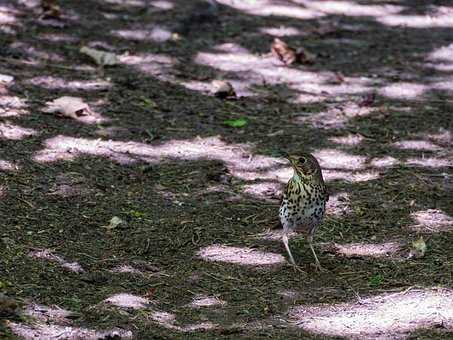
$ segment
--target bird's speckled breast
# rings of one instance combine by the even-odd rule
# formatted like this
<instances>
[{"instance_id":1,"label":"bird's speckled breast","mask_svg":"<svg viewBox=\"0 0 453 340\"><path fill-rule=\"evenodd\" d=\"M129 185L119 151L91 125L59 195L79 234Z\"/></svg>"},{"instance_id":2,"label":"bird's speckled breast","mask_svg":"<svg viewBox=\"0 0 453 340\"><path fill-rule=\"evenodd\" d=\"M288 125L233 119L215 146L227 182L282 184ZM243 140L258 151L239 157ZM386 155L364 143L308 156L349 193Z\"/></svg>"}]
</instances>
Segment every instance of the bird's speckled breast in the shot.
<instances>
[{"instance_id":1,"label":"bird's speckled breast","mask_svg":"<svg viewBox=\"0 0 453 340\"><path fill-rule=\"evenodd\" d=\"M280 219L284 229L288 229L300 231L312 231L322 220L325 210L324 188L308 184L290 180L289 182L282 201L279 212Z\"/></svg>"}]
</instances>

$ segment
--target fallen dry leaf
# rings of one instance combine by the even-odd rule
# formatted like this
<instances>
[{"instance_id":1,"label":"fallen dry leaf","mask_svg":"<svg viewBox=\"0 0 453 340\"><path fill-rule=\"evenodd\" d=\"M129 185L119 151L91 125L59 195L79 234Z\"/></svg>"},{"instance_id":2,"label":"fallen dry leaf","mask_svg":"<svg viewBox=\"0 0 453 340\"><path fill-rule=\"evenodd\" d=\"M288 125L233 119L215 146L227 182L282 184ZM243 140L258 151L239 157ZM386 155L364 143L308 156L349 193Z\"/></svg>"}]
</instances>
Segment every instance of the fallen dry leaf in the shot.
<instances>
[{"instance_id":1,"label":"fallen dry leaf","mask_svg":"<svg viewBox=\"0 0 453 340\"><path fill-rule=\"evenodd\" d=\"M416 259L424 257L425 254L427 249L427 246L422 236L420 238L412 242L411 248L409 254L408 258L414 258Z\"/></svg>"},{"instance_id":2,"label":"fallen dry leaf","mask_svg":"<svg viewBox=\"0 0 453 340\"><path fill-rule=\"evenodd\" d=\"M95 62L97 64L101 66L111 66L119 64L120 62L118 58L114 53L102 51L84 46L80 50L80 52L92 58Z\"/></svg>"},{"instance_id":3,"label":"fallen dry leaf","mask_svg":"<svg viewBox=\"0 0 453 340\"><path fill-rule=\"evenodd\" d=\"M212 82L212 93L217 97L222 98L222 99L231 97L235 98L236 96L235 90L234 89L230 82L219 80L215 80L213 81Z\"/></svg>"},{"instance_id":4,"label":"fallen dry leaf","mask_svg":"<svg viewBox=\"0 0 453 340\"><path fill-rule=\"evenodd\" d=\"M102 226L102 228L104 228L110 231L114 229L120 225L125 224L125 222L123 220L116 216L115 216L110 220L109 225Z\"/></svg>"},{"instance_id":5,"label":"fallen dry leaf","mask_svg":"<svg viewBox=\"0 0 453 340\"><path fill-rule=\"evenodd\" d=\"M315 56L302 47L297 49L297 50L291 47L285 42L278 38L275 38L271 46L271 53L275 56L281 61L287 65L290 65L295 62L303 64L311 64L315 61Z\"/></svg>"},{"instance_id":6,"label":"fallen dry leaf","mask_svg":"<svg viewBox=\"0 0 453 340\"><path fill-rule=\"evenodd\" d=\"M88 105L79 97L63 96L52 101L46 102L47 107L43 112L52 113L58 113L66 117L72 118L76 118L80 116L88 115L92 114L92 112Z\"/></svg>"}]
</instances>

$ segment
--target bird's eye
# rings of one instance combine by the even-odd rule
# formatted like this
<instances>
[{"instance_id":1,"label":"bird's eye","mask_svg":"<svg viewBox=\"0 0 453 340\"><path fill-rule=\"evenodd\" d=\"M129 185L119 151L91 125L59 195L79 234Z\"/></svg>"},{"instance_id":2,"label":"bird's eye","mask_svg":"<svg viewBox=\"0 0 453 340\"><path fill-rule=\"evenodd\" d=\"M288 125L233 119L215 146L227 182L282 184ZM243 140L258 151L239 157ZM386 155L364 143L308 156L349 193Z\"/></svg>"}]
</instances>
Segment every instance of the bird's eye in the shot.
<instances>
[{"instance_id":1,"label":"bird's eye","mask_svg":"<svg viewBox=\"0 0 453 340\"><path fill-rule=\"evenodd\" d=\"M306 158L304 157L300 157L299 159L299 163L302 164L304 164L306 162Z\"/></svg>"}]
</instances>

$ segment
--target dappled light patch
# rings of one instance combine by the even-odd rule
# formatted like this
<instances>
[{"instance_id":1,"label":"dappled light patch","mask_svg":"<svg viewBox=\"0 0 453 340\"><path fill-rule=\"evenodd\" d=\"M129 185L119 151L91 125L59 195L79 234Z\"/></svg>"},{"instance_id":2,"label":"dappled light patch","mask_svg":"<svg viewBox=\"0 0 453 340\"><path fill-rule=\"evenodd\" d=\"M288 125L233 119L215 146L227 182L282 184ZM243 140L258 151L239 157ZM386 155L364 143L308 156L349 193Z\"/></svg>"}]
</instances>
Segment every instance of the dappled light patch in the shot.
<instances>
[{"instance_id":1,"label":"dappled light patch","mask_svg":"<svg viewBox=\"0 0 453 340\"><path fill-rule=\"evenodd\" d=\"M31 303L25 307L25 314L38 320L45 323L54 322L60 324L68 324L72 322L69 318L73 313L67 310L61 308L57 306L50 306L40 305L35 303Z\"/></svg>"},{"instance_id":2,"label":"dappled light patch","mask_svg":"<svg viewBox=\"0 0 453 340\"><path fill-rule=\"evenodd\" d=\"M89 329L80 327L42 323L36 323L29 325L13 322L8 322L8 325L16 335L28 340L29 339L105 339L109 338L112 339L117 338L124 339L128 339L132 338L133 332L121 329L116 329L104 331L97 331L93 329Z\"/></svg>"},{"instance_id":3,"label":"dappled light patch","mask_svg":"<svg viewBox=\"0 0 453 340\"><path fill-rule=\"evenodd\" d=\"M71 160L82 155L90 155L106 157L121 164L128 164L143 161L151 163L159 163L163 158L191 160L206 159L223 161L231 174L237 177L250 180L261 178L274 178L279 176L278 171L268 171L264 175L262 170L277 165L282 161L277 158L258 155L254 155L248 151L250 147L244 144L228 144L221 141L219 137L197 138L190 140L175 140L156 146L143 143L98 140L61 136L48 139L44 143L46 148L36 153L34 157L35 161L46 163L62 160Z\"/></svg>"},{"instance_id":4,"label":"dappled light patch","mask_svg":"<svg viewBox=\"0 0 453 340\"><path fill-rule=\"evenodd\" d=\"M148 3L144 0L101 0L108 4L125 6L126 7L145 7L147 4Z\"/></svg>"},{"instance_id":5,"label":"dappled light patch","mask_svg":"<svg viewBox=\"0 0 453 340\"><path fill-rule=\"evenodd\" d=\"M148 75L153 76L160 80L169 81L176 81L172 74L173 70L173 66L177 63L176 59L166 55L158 54L138 54L136 55L125 55L119 56L120 61L125 65L129 65L135 68L141 72Z\"/></svg>"},{"instance_id":6,"label":"dappled light patch","mask_svg":"<svg viewBox=\"0 0 453 340\"><path fill-rule=\"evenodd\" d=\"M351 212L350 203L350 197L348 193L344 192L340 192L333 195L330 195L329 199L326 205L326 211L327 215L332 216L342 216L347 214Z\"/></svg>"},{"instance_id":7,"label":"dappled light patch","mask_svg":"<svg viewBox=\"0 0 453 340\"><path fill-rule=\"evenodd\" d=\"M187 306L194 308L207 307L219 307L223 306L227 303L215 296L210 296L200 295L195 297L194 297L193 301Z\"/></svg>"},{"instance_id":8,"label":"dappled light patch","mask_svg":"<svg viewBox=\"0 0 453 340\"><path fill-rule=\"evenodd\" d=\"M0 117L13 117L28 114L28 111L25 109L26 105L24 100L16 96L12 96L0 94Z\"/></svg>"},{"instance_id":9,"label":"dappled light patch","mask_svg":"<svg viewBox=\"0 0 453 340\"><path fill-rule=\"evenodd\" d=\"M17 171L21 168L20 167L12 162L7 161L3 160L0 159L0 171L9 171L14 172L12 171Z\"/></svg>"},{"instance_id":10,"label":"dappled light patch","mask_svg":"<svg viewBox=\"0 0 453 340\"><path fill-rule=\"evenodd\" d=\"M213 47L217 52L199 52L196 56L194 61L199 64L206 65L219 70L229 72L235 72L237 76L246 87L250 88L254 85L263 85L264 83L273 85L280 84L286 84L289 88L301 93L301 96L306 95L323 98L326 95L338 95L345 94L360 93L368 91L371 80L349 77L347 83L341 84L332 84L332 72L315 72L304 69L289 68L271 56L260 56L253 54L246 49L236 44L224 44ZM359 107L354 113L362 110Z\"/></svg>"},{"instance_id":11,"label":"dappled light patch","mask_svg":"<svg viewBox=\"0 0 453 340\"><path fill-rule=\"evenodd\" d=\"M76 273L80 273L84 272L84 270L79 263L75 262L68 262L61 257L57 255L53 254L52 250L46 249L42 249L44 250L36 250L29 253L28 256L34 258L46 260L52 262L59 264L63 268Z\"/></svg>"},{"instance_id":12,"label":"dappled light patch","mask_svg":"<svg viewBox=\"0 0 453 340\"><path fill-rule=\"evenodd\" d=\"M453 165L453 159L451 158L445 158L427 157L424 157L420 158L408 158L405 163L408 165L416 166L420 166L430 168L435 168L452 167Z\"/></svg>"},{"instance_id":13,"label":"dappled light patch","mask_svg":"<svg viewBox=\"0 0 453 340\"><path fill-rule=\"evenodd\" d=\"M403 26L411 28L425 28L448 27L453 27L453 8L449 7L437 7L437 10L425 15L391 14L384 16L379 17L375 20L384 25L391 26Z\"/></svg>"},{"instance_id":14,"label":"dappled light patch","mask_svg":"<svg viewBox=\"0 0 453 340\"><path fill-rule=\"evenodd\" d=\"M323 170L323 176L325 181L328 182L338 180L342 180L342 181L355 183L360 182L364 182L374 180L380 177L379 172L375 171L351 171L353 172L333 170L325 169L327 170Z\"/></svg>"},{"instance_id":15,"label":"dappled light patch","mask_svg":"<svg viewBox=\"0 0 453 340\"><path fill-rule=\"evenodd\" d=\"M327 245L324 250L330 252L348 257L362 257L385 258L393 257L401 251L402 247L401 243L395 242L386 242L384 243L379 243L371 244L361 243L339 244L336 243Z\"/></svg>"},{"instance_id":16,"label":"dappled light patch","mask_svg":"<svg viewBox=\"0 0 453 340\"><path fill-rule=\"evenodd\" d=\"M371 5L361 4L354 1L346 1L314 0L296 0L295 2L299 3L307 8L318 11L322 13L333 15L355 16L360 17L360 16L371 17L380 17L400 13L405 7L385 4L381 5Z\"/></svg>"},{"instance_id":17,"label":"dappled light patch","mask_svg":"<svg viewBox=\"0 0 453 340\"><path fill-rule=\"evenodd\" d=\"M262 16L280 16L301 19L312 19L324 16L324 14L319 11L306 8L289 3L285 3L280 1L270 0L239 1L233 0L216 0L221 4L235 8L248 14Z\"/></svg>"},{"instance_id":18,"label":"dappled light patch","mask_svg":"<svg viewBox=\"0 0 453 340\"><path fill-rule=\"evenodd\" d=\"M176 324L176 315L172 313L165 312L159 311L154 311L150 316L151 320L161 326L165 328L181 332L190 332L199 330L200 331L213 329L218 327L218 325L211 322L204 322L195 324L191 324L182 326Z\"/></svg>"},{"instance_id":19,"label":"dappled light patch","mask_svg":"<svg viewBox=\"0 0 453 340\"><path fill-rule=\"evenodd\" d=\"M262 183L248 184L243 186L243 192L248 195L258 198L263 199L271 199L275 200L282 196L282 184L274 182L260 182Z\"/></svg>"},{"instance_id":20,"label":"dappled light patch","mask_svg":"<svg viewBox=\"0 0 453 340\"><path fill-rule=\"evenodd\" d=\"M0 5L0 25L16 25L18 24L17 19L17 15L18 17L21 13L17 10L10 6Z\"/></svg>"},{"instance_id":21,"label":"dappled light patch","mask_svg":"<svg viewBox=\"0 0 453 340\"><path fill-rule=\"evenodd\" d=\"M28 58L32 59L31 64L38 64L40 60L56 62L62 62L65 60L63 56L55 52L50 52L46 50L24 43L19 41L11 44L10 48L17 51L17 52L25 54Z\"/></svg>"},{"instance_id":22,"label":"dappled light patch","mask_svg":"<svg viewBox=\"0 0 453 340\"><path fill-rule=\"evenodd\" d=\"M123 38L128 40L143 41L147 41L164 42L172 38L172 32L165 28L160 26L156 26L148 29L127 29L115 30L111 32L113 36Z\"/></svg>"},{"instance_id":23,"label":"dappled light patch","mask_svg":"<svg viewBox=\"0 0 453 340\"><path fill-rule=\"evenodd\" d=\"M396 83L390 84L384 87L379 90L379 94L386 97L394 99L400 99L407 100L416 99L420 99L421 97L429 88L427 85L404 82L400 83Z\"/></svg>"},{"instance_id":24,"label":"dappled light patch","mask_svg":"<svg viewBox=\"0 0 453 340\"><path fill-rule=\"evenodd\" d=\"M260 32L273 36L278 37L292 36L303 35L303 32L298 29L294 27L291 27L282 26L278 27L265 27L260 29Z\"/></svg>"},{"instance_id":25,"label":"dappled light patch","mask_svg":"<svg viewBox=\"0 0 453 340\"><path fill-rule=\"evenodd\" d=\"M422 211L418 211L411 214L411 217L415 220L416 224L409 226L410 229L415 231L431 233L440 232L453 231L453 218L442 211L438 209L429 209Z\"/></svg>"},{"instance_id":26,"label":"dappled light patch","mask_svg":"<svg viewBox=\"0 0 453 340\"><path fill-rule=\"evenodd\" d=\"M4 123L0 123L0 139L19 140L23 139L29 136L37 134L38 133L34 129L26 128L21 127L10 123L11 122L6 122Z\"/></svg>"},{"instance_id":27,"label":"dappled light patch","mask_svg":"<svg viewBox=\"0 0 453 340\"><path fill-rule=\"evenodd\" d=\"M141 309L145 308L149 305L150 301L149 299L131 294L127 293L119 293L108 298L103 302L119 307L124 308L137 309Z\"/></svg>"},{"instance_id":28,"label":"dappled light patch","mask_svg":"<svg viewBox=\"0 0 453 340\"><path fill-rule=\"evenodd\" d=\"M246 247L236 247L220 245L211 245L200 250L197 255L204 260L209 261L222 262L242 265L251 266L259 266L280 265L286 262L285 258L280 254L265 252Z\"/></svg>"},{"instance_id":29,"label":"dappled light patch","mask_svg":"<svg viewBox=\"0 0 453 340\"><path fill-rule=\"evenodd\" d=\"M313 153L318 160L322 168L331 169L342 169L355 170L362 169L364 166L366 161L366 157L349 154L343 151L335 149L324 149L316 151Z\"/></svg>"},{"instance_id":30,"label":"dappled light patch","mask_svg":"<svg viewBox=\"0 0 453 340\"><path fill-rule=\"evenodd\" d=\"M56 43L77 43L81 40L79 38L68 34L62 33L42 33L37 36L39 38L38 39Z\"/></svg>"},{"instance_id":31,"label":"dappled light patch","mask_svg":"<svg viewBox=\"0 0 453 340\"><path fill-rule=\"evenodd\" d=\"M111 271L115 273L126 273L135 274L139 274L143 275L143 273L139 270L129 265L121 265L112 269Z\"/></svg>"},{"instance_id":32,"label":"dappled light patch","mask_svg":"<svg viewBox=\"0 0 453 340\"><path fill-rule=\"evenodd\" d=\"M360 144L364 139L363 135L357 134L347 134L349 135L342 136L330 137L329 140L330 141L337 144L341 145L350 146L355 146Z\"/></svg>"},{"instance_id":33,"label":"dappled light patch","mask_svg":"<svg viewBox=\"0 0 453 340\"><path fill-rule=\"evenodd\" d=\"M297 124L309 124L315 128L324 129L339 129L344 128L349 120L357 117L368 116L373 112L373 108L369 107L361 107L355 103L349 102L341 106L335 105L328 105L327 109L316 113L306 113L298 115L293 121ZM321 97L323 102L327 97L324 95ZM319 101L317 96L314 96L315 101ZM307 96L306 94L302 94L299 96ZM310 94L310 98L314 95ZM298 102L300 98L299 99L295 101Z\"/></svg>"},{"instance_id":34,"label":"dappled light patch","mask_svg":"<svg viewBox=\"0 0 453 340\"><path fill-rule=\"evenodd\" d=\"M24 82L32 85L54 90L55 89L61 89L75 91L81 90L88 91L96 91L105 90L111 87L112 83L108 81L99 79L97 80L68 80L52 76L39 76L27 80Z\"/></svg>"},{"instance_id":35,"label":"dappled light patch","mask_svg":"<svg viewBox=\"0 0 453 340\"><path fill-rule=\"evenodd\" d=\"M406 141L401 141L393 143L393 146L400 149L407 150L412 150L431 151L437 151L441 149L440 147L428 141L420 140L404 140Z\"/></svg>"},{"instance_id":36,"label":"dappled light patch","mask_svg":"<svg viewBox=\"0 0 453 340\"><path fill-rule=\"evenodd\" d=\"M385 156L383 157L370 159L370 165L377 168L382 168L391 167L396 165L400 163L399 162L396 158L389 156Z\"/></svg>"},{"instance_id":37,"label":"dappled light patch","mask_svg":"<svg viewBox=\"0 0 453 340\"><path fill-rule=\"evenodd\" d=\"M331 305L299 306L289 312L290 322L296 326L310 332L323 335L359 338L378 338L383 339L401 337L409 332L438 326L449 329L453 329L453 291L445 289L424 289L392 294L384 294L354 302Z\"/></svg>"},{"instance_id":38,"label":"dappled light patch","mask_svg":"<svg viewBox=\"0 0 453 340\"><path fill-rule=\"evenodd\" d=\"M164 0L157 0L155 1L151 1L149 4L155 8L161 10L169 10L173 8L174 7L174 3L170 1Z\"/></svg>"}]
</instances>

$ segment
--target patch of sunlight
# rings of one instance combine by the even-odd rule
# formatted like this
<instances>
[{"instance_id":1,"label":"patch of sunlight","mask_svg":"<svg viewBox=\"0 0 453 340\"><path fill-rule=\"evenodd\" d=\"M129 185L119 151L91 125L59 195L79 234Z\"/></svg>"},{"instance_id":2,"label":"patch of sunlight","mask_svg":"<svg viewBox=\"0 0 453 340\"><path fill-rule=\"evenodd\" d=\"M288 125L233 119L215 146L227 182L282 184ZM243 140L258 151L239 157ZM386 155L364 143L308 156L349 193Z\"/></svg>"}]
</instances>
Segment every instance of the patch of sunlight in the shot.
<instances>
[{"instance_id":1,"label":"patch of sunlight","mask_svg":"<svg viewBox=\"0 0 453 340\"><path fill-rule=\"evenodd\" d=\"M9 25L16 24L17 22L17 18L21 13L15 9L11 7L2 5L1 7L0 5L0 25Z\"/></svg>"},{"instance_id":2,"label":"patch of sunlight","mask_svg":"<svg viewBox=\"0 0 453 340\"><path fill-rule=\"evenodd\" d=\"M38 40L43 40L51 42L60 43L77 43L81 40L79 38L72 36L68 34L60 33L41 33L37 35Z\"/></svg>"},{"instance_id":3,"label":"patch of sunlight","mask_svg":"<svg viewBox=\"0 0 453 340\"><path fill-rule=\"evenodd\" d=\"M194 297L193 301L188 305L189 307L196 308L204 307L223 306L227 303L226 302L218 298L219 297L211 296L200 295L195 297Z\"/></svg>"},{"instance_id":4,"label":"patch of sunlight","mask_svg":"<svg viewBox=\"0 0 453 340\"><path fill-rule=\"evenodd\" d=\"M429 209L424 211L418 211L411 214L411 217L415 220L416 224L409 226L410 229L419 232L425 232L429 233L436 232L445 232L453 230L453 218L442 211L438 209Z\"/></svg>"},{"instance_id":5,"label":"patch of sunlight","mask_svg":"<svg viewBox=\"0 0 453 340\"><path fill-rule=\"evenodd\" d=\"M11 162L3 160L0 159L0 171L17 171L21 168L19 166Z\"/></svg>"},{"instance_id":6,"label":"patch of sunlight","mask_svg":"<svg viewBox=\"0 0 453 340\"><path fill-rule=\"evenodd\" d=\"M360 107L357 103L349 102L342 106L334 105L328 105L328 109L317 113L303 113L295 117L294 123L299 124L309 124L316 128L325 129L339 129L344 128L349 120L353 118L367 116L373 113L375 109L371 107ZM319 98L315 96L315 101L326 101L327 95ZM300 96L306 96L304 93ZM296 100L299 101L300 97Z\"/></svg>"},{"instance_id":7,"label":"patch of sunlight","mask_svg":"<svg viewBox=\"0 0 453 340\"><path fill-rule=\"evenodd\" d=\"M167 81L175 82L174 76L172 75L173 67L177 62L176 59L165 55L157 54L153 54L147 53L149 54L125 55L119 56L120 61L125 65L129 65L135 68L141 72L148 75L153 76L160 80Z\"/></svg>"},{"instance_id":8,"label":"patch of sunlight","mask_svg":"<svg viewBox=\"0 0 453 340\"><path fill-rule=\"evenodd\" d=\"M384 168L394 166L398 164L399 164L399 162L396 158L389 156L385 156L380 158L375 158L371 159L370 164L371 165L374 167L379 168Z\"/></svg>"},{"instance_id":9,"label":"patch of sunlight","mask_svg":"<svg viewBox=\"0 0 453 340\"><path fill-rule=\"evenodd\" d=\"M103 0L104 2L108 4L125 6L130 7L146 7L147 5L147 1L143 0Z\"/></svg>"},{"instance_id":10,"label":"patch of sunlight","mask_svg":"<svg viewBox=\"0 0 453 340\"><path fill-rule=\"evenodd\" d=\"M413 290L391 294L384 294L353 302L330 305L300 306L293 308L290 312L290 322L298 327L315 334L353 338L369 338L392 339L400 337L418 329L438 327L453 329L453 291L445 289L425 289L423 290Z\"/></svg>"},{"instance_id":11,"label":"patch of sunlight","mask_svg":"<svg viewBox=\"0 0 453 340\"><path fill-rule=\"evenodd\" d=\"M453 159L451 158L445 158L427 157L423 157L421 158L411 158L407 159L405 163L408 165L425 167L432 168L452 167L453 165Z\"/></svg>"},{"instance_id":12,"label":"patch of sunlight","mask_svg":"<svg viewBox=\"0 0 453 340\"><path fill-rule=\"evenodd\" d=\"M341 192L330 195L329 200L326 205L326 214L330 216L343 216L351 212L350 203L350 197L348 193L344 192Z\"/></svg>"},{"instance_id":13,"label":"patch of sunlight","mask_svg":"<svg viewBox=\"0 0 453 340\"><path fill-rule=\"evenodd\" d=\"M357 16L380 17L398 13L402 11L405 7L385 4L383 5L365 5L350 1L339 1L319 0L315 1L311 0L295 0L295 2L303 5L307 8L331 15Z\"/></svg>"},{"instance_id":14,"label":"patch of sunlight","mask_svg":"<svg viewBox=\"0 0 453 340\"><path fill-rule=\"evenodd\" d=\"M411 28L425 28L448 27L453 27L453 8L449 7L437 7L437 11L429 14L423 15L404 15L392 14L380 17L376 19L379 23L389 26L403 26Z\"/></svg>"},{"instance_id":15,"label":"patch of sunlight","mask_svg":"<svg viewBox=\"0 0 453 340\"><path fill-rule=\"evenodd\" d=\"M332 84L332 72L312 72L305 69L288 68L272 56L260 56L250 53L247 49L235 44L224 44L213 47L217 52L199 52L194 59L195 63L208 66L226 72L235 72L240 81L245 87L250 88L254 85L263 85L264 83L273 85L280 84L285 84L291 89L299 92L303 95L308 94L311 96L321 96L320 98L330 95L350 94L368 92L372 79L348 78L347 82L339 84Z\"/></svg>"},{"instance_id":16,"label":"patch of sunlight","mask_svg":"<svg viewBox=\"0 0 453 340\"><path fill-rule=\"evenodd\" d=\"M404 140L406 141L401 141L393 143L393 146L400 149L407 150L411 150L430 151L437 151L441 149L442 148L430 142L422 140Z\"/></svg>"},{"instance_id":17,"label":"patch of sunlight","mask_svg":"<svg viewBox=\"0 0 453 340\"><path fill-rule=\"evenodd\" d=\"M26 80L25 83L44 88L53 90L58 89L70 90L74 91L78 90L91 91L98 91L108 89L112 87L112 83L108 81L102 80L68 80L52 76L39 76Z\"/></svg>"},{"instance_id":18,"label":"patch of sunlight","mask_svg":"<svg viewBox=\"0 0 453 340\"><path fill-rule=\"evenodd\" d=\"M55 52L49 52L45 50L31 45L23 42L16 41L16 42L11 44L10 47L11 49L16 50L26 55L33 60L32 64L38 64L38 59L46 61L50 61L54 62L59 63L63 62L65 60L63 56Z\"/></svg>"},{"instance_id":19,"label":"patch of sunlight","mask_svg":"<svg viewBox=\"0 0 453 340\"><path fill-rule=\"evenodd\" d=\"M34 323L31 325L13 322L8 322L7 324L16 335L28 340L35 339L109 339L128 339L132 338L133 334L131 331L120 329L115 329L104 331L97 331L97 330L71 326L42 323Z\"/></svg>"},{"instance_id":20,"label":"patch of sunlight","mask_svg":"<svg viewBox=\"0 0 453 340\"><path fill-rule=\"evenodd\" d=\"M29 253L28 256L29 256L33 258L42 259L52 262L58 263L63 268L76 273L80 273L84 272L84 270L79 263L75 262L68 262L61 257L57 255L53 254L52 250L44 249L42 250L36 250Z\"/></svg>"},{"instance_id":21,"label":"patch of sunlight","mask_svg":"<svg viewBox=\"0 0 453 340\"><path fill-rule=\"evenodd\" d=\"M55 322L61 324L68 324L72 322L69 318L73 313L67 310L61 308L57 306L48 306L40 305L35 303L31 303L26 306L25 310L25 314L38 320L46 323Z\"/></svg>"},{"instance_id":22,"label":"patch of sunlight","mask_svg":"<svg viewBox=\"0 0 453 340\"><path fill-rule=\"evenodd\" d=\"M196 160L202 159L217 160L223 161L232 175L240 178L251 179L260 178L262 169L269 168L280 164L281 159L267 156L255 155L251 153L251 146L244 144L227 144L218 137L202 138L198 137L191 140L173 140L163 144L154 146L148 144L135 142L109 141L62 136L58 136L46 140L43 144L47 147L35 154L34 160L45 163L73 159L84 154L106 157L121 164L127 164L142 161L150 163L158 163L166 158L171 159Z\"/></svg>"},{"instance_id":23,"label":"patch of sunlight","mask_svg":"<svg viewBox=\"0 0 453 340\"><path fill-rule=\"evenodd\" d=\"M303 35L303 32L298 29L294 27L291 27L281 26L279 27L269 27L261 28L259 31L262 33L277 37L294 36L299 35Z\"/></svg>"},{"instance_id":24,"label":"patch of sunlight","mask_svg":"<svg viewBox=\"0 0 453 340\"><path fill-rule=\"evenodd\" d=\"M176 315L172 313L165 312L159 311L155 311L150 316L152 321L165 328L181 332L185 332L200 331L214 329L218 327L218 325L210 322L205 322L183 326L176 325Z\"/></svg>"},{"instance_id":25,"label":"patch of sunlight","mask_svg":"<svg viewBox=\"0 0 453 340\"><path fill-rule=\"evenodd\" d=\"M172 2L164 0L157 0L155 1L151 1L149 4L154 7L161 10L169 10L173 8L174 8L174 4Z\"/></svg>"},{"instance_id":26,"label":"patch of sunlight","mask_svg":"<svg viewBox=\"0 0 453 340\"><path fill-rule=\"evenodd\" d=\"M395 242L385 242L387 243L368 244L362 243L340 244L336 243L332 245L328 245L326 248L327 251L331 252L348 257L368 257L381 258L390 257L397 254L402 248L402 244Z\"/></svg>"},{"instance_id":27,"label":"patch of sunlight","mask_svg":"<svg viewBox=\"0 0 453 340\"><path fill-rule=\"evenodd\" d=\"M453 135L450 131L443 128L440 128L438 133L430 134L426 135L426 137L432 140L441 145L450 147L453 143Z\"/></svg>"},{"instance_id":28,"label":"patch of sunlight","mask_svg":"<svg viewBox=\"0 0 453 340\"><path fill-rule=\"evenodd\" d=\"M147 41L164 42L172 38L172 32L162 27L157 26L149 29L126 29L114 30L110 33L114 36L122 38L129 40L142 41Z\"/></svg>"},{"instance_id":29,"label":"patch of sunlight","mask_svg":"<svg viewBox=\"0 0 453 340\"><path fill-rule=\"evenodd\" d=\"M299 19L313 19L326 15L318 11L291 4L285 4L285 3L273 0L259 0L247 1L225 0L215 0L219 3L236 9L251 15L264 16L281 16Z\"/></svg>"},{"instance_id":30,"label":"patch of sunlight","mask_svg":"<svg viewBox=\"0 0 453 340\"><path fill-rule=\"evenodd\" d=\"M352 182L352 183L369 181L374 180L380 177L379 172L375 171L355 171L349 172L345 171L331 170L327 169L323 171L323 176L325 181L328 182L336 180L341 180L347 182Z\"/></svg>"},{"instance_id":31,"label":"patch of sunlight","mask_svg":"<svg viewBox=\"0 0 453 340\"><path fill-rule=\"evenodd\" d=\"M8 122L4 122L6 123L0 123L0 139L19 140L20 140L26 137L37 134L37 131L33 129L20 127L21 126L14 125Z\"/></svg>"},{"instance_id":32,"label":"patch of sunlight","mask_svg":"<svg viewBox=\"0 0 453 340\"><path fill-rule=\"evenodd\" d=\"M366 157L349 154L343 151L335 149L323 149L317 151L313 153L318 160L322 168L331 169L338 169L357 170L362 169L365 165Z\"/></svg>"},{"instance_id":33,"label":"patch of sunlight","mask_svg":"<svg viewBox=\"0 0 453 340\"><path fill-rule=\"evenodd\" d=\"M141 309L145 308L150 304L150 300L146 298L127 293L120 293L112 296L104 300L104 302L118 307L124 308L137 309Z\"/></svg>"},{"instance_id":34,"label":"patch of sunlight","mask_svg":"<svg viewBox=\"0 0 453 340\"><path fill-rule=\"evenodd\" d=\"M429 89L429 86L421 84L417 84L405 82L396 83L390 84L381 88L378 93L383 96L394 99L403 99L407 100L416 99L420 99L423 94Z\"/></svg>"},{"instance_id":35,"label":"patch of sunlight","mask_svg":"<svg viewBox=\"0 0 453 340\"><path fill-rule=\"evenodd\" d=\"M143 272L129 265L122 264L124 265L121 265L112 269L111 272L118 273L123 273L138 274L143 275Z\"/></svg>"},{"instance_id":36,"label":"patch of sunlight","mask_svg":"<svg viewBox=\"0 0 453 340\"><path fill-rule=\"evenodd\" d=\"M236 247L220 245L211 245L200 250L197 254L198 256L207 261L221 262L251 266L258 266L279 265L287 262L281 254L265 252L245 247Z\"/></svg>"},{"instance_id":37,"label":"patch of sunlight","mask_svg":"<svg viewBox=\"0 0 453 340\"><path fill-rule=\"evenodd\" d=\"M330 141L337 144L341 145L350 146L355 146L360 144L364 139L363 135L357 134L347 134L349 135L342 136L330 137L329 140Z\"/></svg>"},{"instance_id":38,"label":"patch of sunlight","mask_svg":"<svg viewBox=\"0 0 453 340\"><path fill-rule=\"evenodd\" d=\"M248 195L258 198L263 199L275 199L279 198L282 194L282 183L270 182L263 182L259 183L249 184L243 186L243 192Z\"/></svg>"},{"instance_id":39,"label":"patch of sunlight","mask_svg":"<svg viewBox=\"0 0 453 340\"><path fill-rule=\"evenodd\" d=\"M16 96L11 96L0 93L0 117L12 117L24 115L30 113L25 109L26 105L24 100Z\"/></svg>"}]
</instances>

